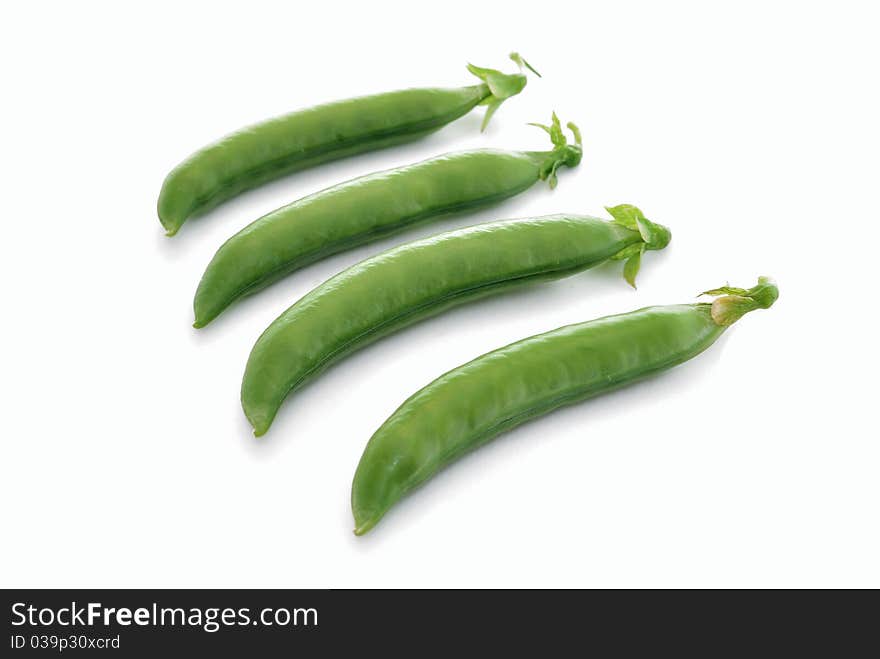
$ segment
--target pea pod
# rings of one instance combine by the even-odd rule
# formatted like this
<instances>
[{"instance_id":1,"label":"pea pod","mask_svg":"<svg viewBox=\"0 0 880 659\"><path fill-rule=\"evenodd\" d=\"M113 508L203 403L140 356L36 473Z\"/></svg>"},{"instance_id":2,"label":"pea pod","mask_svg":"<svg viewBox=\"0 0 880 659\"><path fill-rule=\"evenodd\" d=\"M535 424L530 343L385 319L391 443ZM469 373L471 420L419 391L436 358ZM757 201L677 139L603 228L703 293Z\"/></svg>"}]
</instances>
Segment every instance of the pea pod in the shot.
<instances>
[{"instance_id":1,"label":"pea pod","mask_svg":"<svg viewBox=\"0 0 880 659\"><path fill-rule=\"evenodd\" d=\"M726 287L706 293L720 296L714 302L654 307L561 328L522 340L484 355L441 376L405 401L371 438L361 458L354 477L351 501L357 535L369 531L402 496L434 475L440 469L503 432L557 408L617 388L685 362L709 347L733 323L750 310L770 307L778 297L777 287L768 278L760 278L757 286L748 290Z\"/></svg>"},{"instance_id":2,"label":"pea pod","mask_svg":"<svg viewBox=\"0 0 880 659\"><path fill-rule=\"evenodd\" d=\"M510 57L520 65L520 74L505 74L495 70L468 65L469 71L481 80L480 84L456 88L432 88L410 89L335 102L305 109L259 123L228 135L193 154L170 172L163 183L158 202L159 218L168 235L174 235L191 215L204 212L240 193L287 174L333 160L410 141L428 134L465 115L478 105L487 105L483 128L504 100L519 93L526 86L526 76L522 73L523 65L536 73L517 53Z\"/></svg>"},{"instance_id":3,"label":"pea pod","mask_svg":"<svg viewBox=\"0 0 880 659\"><path fill-rule=\"evenodd\" d=\"M643 251L664 248L671 238L668 229L647 220L635 206L623 205L608 209L614 219L613 223L589 216L561 215L488 223L445 233L393 248L345 270L314 289L276 319L259 338L250 355L242 383L241 398L244 411L258 436L265 433L286 396L333 362L376 339L423 318L462 303L532 281L561 278L592 267L610 259L626 259L625 275L633 286Z\"/></svg>"},{"instance_id":4,"label":"pea pod","mask_svg":"<svg viewBox=\"0 0 880 659\"><path fill-rule=\"evenodd\" d=\"M580 162L582 152L579 133L573 124L569 124L575 135L576 145L567 144L555 114L552 127L541 127L550 132L554 148L544 152L481 150L452 153L407 166L360 177L311 195L262 217L229 239L216 253L203 275L194 298L195 328L203 327L239 297L252 293L297 269L327 256L399 231L416 222L428 220L444 213L483 206L520 193L541 179L555 186L557 169L564 164L572 168Z\"/></svg>"}]
</instances>

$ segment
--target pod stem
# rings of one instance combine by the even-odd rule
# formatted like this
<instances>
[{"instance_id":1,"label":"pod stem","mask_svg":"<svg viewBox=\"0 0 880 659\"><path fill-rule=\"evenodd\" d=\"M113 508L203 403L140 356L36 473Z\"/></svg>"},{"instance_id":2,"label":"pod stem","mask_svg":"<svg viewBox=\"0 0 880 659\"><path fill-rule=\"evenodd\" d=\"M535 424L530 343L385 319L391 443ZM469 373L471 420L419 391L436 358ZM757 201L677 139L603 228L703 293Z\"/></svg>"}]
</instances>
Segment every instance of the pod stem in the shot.
<instances>
[{"instance_id":1,"label":"pod stem","mask_svg":"<svg viewBox=\"0 0 880 659\"><path fill-rule=\"evenodd\" d=\"M625 228L639 233L641 240L628 246L613 256L611 260L625 260L623 273L626 280L632 287L636 288L635 280L640 268L642 256L646 250L660 250L666 247L671 239L671 232L667 227L653 222L647 219L639 208L628 203L605 208L613 218L613 222Z\"/></svg>"},{"instance_id":2,"label":"pod stem","mask_svg":"<svg viewBox=\"0 0 880 659\"><path fill-rule=\"evenodd\" d=\"M582 159L582 137L579 128L572 122L567 123L567 128L573 133L575 144L569 144L562 130L561 123L556 113L553 112L550 126L534 122L527 124L543 130L549 135L554 148L551 152L532 153L541 159L539 174L540 180L547 180L551 190L557 186L557 171L560 166L576 167Z\"/></svg>"},{"instance_id":3,"label":"pod stem","mask_svg":"<svg viewBox=\"0 0 880 659\"><path fill-rule=\"evenodd\" d=\"M715 296L720 296L711 303L711 313L713 321L720 326L730 326L745 314L757 309L766 309L772 306L778 298L778 289L774 281L768 277L759 277L757 286L747 289L726 286L706 291L700 295Z\"/></svg>"},{"instance_id":4,"label":"pod stem","mask_svg":"<svg viewBox=\"0 0 880 659\"><path fill-rule=\"evenodd\" d=\"M480 67L471 64L467 65L468 70L485 83L489 90L490 94L479 103L486 106L487 108L481 127L481 132L485 130L493 115L505 100L520 93L527 83L527 78L523 69L527 69L539 77L541 76L522 56L515 52L508 57L519 66L519 73L506 74L498 70Z\"/></svg>"}]
</instances>

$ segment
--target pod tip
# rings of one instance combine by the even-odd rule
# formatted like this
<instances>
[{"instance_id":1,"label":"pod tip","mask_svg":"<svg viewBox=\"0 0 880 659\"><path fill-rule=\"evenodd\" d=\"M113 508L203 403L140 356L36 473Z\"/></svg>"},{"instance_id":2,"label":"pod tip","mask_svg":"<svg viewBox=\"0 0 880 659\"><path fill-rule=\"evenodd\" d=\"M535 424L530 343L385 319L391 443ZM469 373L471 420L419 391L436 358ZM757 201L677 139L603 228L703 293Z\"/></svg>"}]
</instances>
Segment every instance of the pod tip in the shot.
<instances>
[{"instance_id":1,"label":"pod tip","mask_svg":"<svg viewBox=\"0 0 880 659\"><path fill-rule=\"evenodd\" d=\"M362 536L372 529L376 522L376 519L371 519L356 525L353 533L357 536Z\"/></svg>"},{"instance_id":2,"label":"pod tip","mask_svg":"<svg viewBox=\"0 0 880 659\"><path fill-rule=\"evenodd\" d=\"M376 514L375 510L371 508L363 508L353 505L352 510L355 524L354 533L357 536L362 536L372 529L382 517L382 514Z\"/></svg>"}]
</instances>

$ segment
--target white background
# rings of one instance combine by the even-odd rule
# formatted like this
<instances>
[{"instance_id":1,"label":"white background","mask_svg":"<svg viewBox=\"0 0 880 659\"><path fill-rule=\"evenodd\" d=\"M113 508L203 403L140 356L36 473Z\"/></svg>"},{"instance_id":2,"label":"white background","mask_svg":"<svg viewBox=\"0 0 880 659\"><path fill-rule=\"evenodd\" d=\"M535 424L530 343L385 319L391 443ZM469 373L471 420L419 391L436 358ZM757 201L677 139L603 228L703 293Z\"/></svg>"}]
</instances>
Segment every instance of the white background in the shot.
<instances>
[{"instance_id":1,"label":"white background","mask_svg":"<svg viewBox=\"0 0 880 659\"><path fill-rule=\"evenodd\" d=\"M2 106L2 249L3 313L0 583L7 586L880 586L880 450L876 425L878 172L877 19L869 2L612 3L412 2L334 3L85 3L6 5L0 23L4 100ZM674 231L669 249L646 256L637 293L624 284L618 264L463 307L399 333L352 356L289 400L266 438L254 439L238 405L240 376L252 342L272 319L327 276L388 246L477 221L566 211L601 214L603 205L631 202ZM750 286L762 273L776 277L782 294L774 309L750 314L703 357L651 381L556 413L518 429L458 463L400 505L367 537L354 537L349 506L350 480L368 436L409 394L445 371L490 349L565 324L654 304L688 302L699 291L725 283ZM547 140L526 121L546 121L552 108L581 126L586 140L582 167L561 172L557 191L541 186L487 211L436 222L314 265L240 304L202 332L191 328L191 299L202 270L222 240L265 212L335 182L447 151L484 146L543 150ZM156 217L155 202L164 174L193 150L242 125L318 102L405 87L471 84L465 62L513 70L505 55L516 48L544 74L500 110L487 134L479 134L481 109L421 142L320 167L245 195L165 238Z\"/></svg>"}]
</instances>

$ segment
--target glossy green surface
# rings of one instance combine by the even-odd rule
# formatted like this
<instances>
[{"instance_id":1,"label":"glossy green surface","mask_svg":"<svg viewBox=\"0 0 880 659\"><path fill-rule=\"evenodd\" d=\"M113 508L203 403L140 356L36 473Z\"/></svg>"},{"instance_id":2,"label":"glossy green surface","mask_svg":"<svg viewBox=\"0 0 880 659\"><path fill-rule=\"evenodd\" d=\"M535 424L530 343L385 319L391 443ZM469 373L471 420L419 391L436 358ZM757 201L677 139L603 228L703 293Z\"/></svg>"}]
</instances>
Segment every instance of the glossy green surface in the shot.
<instances>
[{"instance_id":1,"label":"glossy green surface","mask_svg":"<svg viewBox=\"0 0 880 659\"><path fill-rule=\"evenodd\" d=\"M352 510L358 535L372 528L396 501L448 464L505 431L562 406L606 392L684 362L706 349L725 331L728 321L718 321L730 304L738 305L741 312L770 306L776 298L776 290L772 283L763 282L762 299L731 296L713 302L650 308L565 327L515 343L482 356L443 375L408 399L371 437L358 466L352 486Z\"/></svg>"},{"instance_id":2,"label":"glossy green surface","mask_svg":"<svg viewBox=\"0 0 880 659\"><path fill-rule=\"evenodd\" d=\"M518 194L542 179L555 180L555 170L561 165L576 166L581 158L580 146L563 144L550 152L528 152L481 150L451 153L407 166L363 176L313 194L260 218L226 241L217 252L203 274L194 299L195 328L204 326L242 295L252 293L295 270L324 257L376 239L446 213L484 206Z\"/></svg>"},{"instance_id":3,"label":"glossy green surface","mask_svg":"<svg viewBox=\"0 0 880 659\"><path fill-rule=\"evenodd\" d=\"M457 88L427 88L402 90L333 102L297 111L256 124L230 134L193 154L170 172L163 183L157 206L159 218L168 235L174 235L190 216L201 213L240 193L287 174L333 160L410 141L436 130L468 113L477 105L487 105L483 128L500 105L508 98L521 92L527 83L523 68L535 71L517 53L509 57L520 66L520 73L506 74L496 70L468 65L468 70L481 80L480 84Z\"/></svg>"},{"instance_id":4,"label":"glossy green surface","mask_svg":"<svg viewBox=\"0 0 880 659\"><path fill-rule=\"evenodd\" d=\"M332 103L303 110L263 122L231 134L191 155L168 175L161 190L158 203L159 218L169 235L174 235L190 215L205 211L242 192L284 175L328 161L410 141L439 128L473 109L489 92L484 84L458 89L408 90Z\"/></svg>"},{"instance_id":5,"label":"glossy green surface","mask_svg":"<svg viewBox=\"0 0 880 659\"><path fill-rule=\"evenodd\" d=\"M253 348L244 375L241 394L243 408L257 435L265 433L286 396L334 361L376 339L457 304L535 280L558 278L592 267L645 242L638 231L590 216L557 215L545 217L495 222L441 234L391 249L357 264L323 283L287 310L266 329ZM660 242L648 248L661 250L669 241L667 229L651 224L661 235Z\"/></svg>"}]
</instances>

